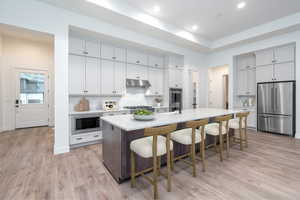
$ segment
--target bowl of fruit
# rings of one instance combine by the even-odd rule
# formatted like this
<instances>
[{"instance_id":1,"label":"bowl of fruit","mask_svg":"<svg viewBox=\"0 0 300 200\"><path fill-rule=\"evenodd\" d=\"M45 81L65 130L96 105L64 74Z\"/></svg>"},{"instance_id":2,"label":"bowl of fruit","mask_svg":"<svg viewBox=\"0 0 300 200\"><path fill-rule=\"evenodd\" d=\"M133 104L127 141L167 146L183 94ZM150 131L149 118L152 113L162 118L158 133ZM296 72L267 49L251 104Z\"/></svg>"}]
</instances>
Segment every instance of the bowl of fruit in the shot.
<instances>
[{"instance_id":1,"label":"bowl of fruit","mask_svg":"<svg viewBox=\"0 0 300 200\"><path fill-rule=\"evenodd\" d=\"M154 113L148 110L144 109L140 109L136 111L135 111L133 115L133 116L135 120L144 121L149 121L154 119Z\"/></svg>"}]
</instances>

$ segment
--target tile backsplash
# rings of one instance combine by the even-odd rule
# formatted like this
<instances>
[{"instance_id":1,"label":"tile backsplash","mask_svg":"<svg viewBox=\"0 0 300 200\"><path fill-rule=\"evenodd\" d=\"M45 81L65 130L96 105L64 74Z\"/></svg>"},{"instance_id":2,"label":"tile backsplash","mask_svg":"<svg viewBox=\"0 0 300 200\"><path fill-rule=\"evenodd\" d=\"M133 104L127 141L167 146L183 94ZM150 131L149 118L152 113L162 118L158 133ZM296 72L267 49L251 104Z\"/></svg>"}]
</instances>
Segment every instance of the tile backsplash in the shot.
<instances>
[{"instance_id":1,"label":"tile backsplash","mask_svg":"<svg viewBox=\"0 0 300 200\"><path fill-rule=\"evenodd\" d=\"M155 97L146 96L145 94L145 90L140 88L128 88L125 94L121 97L114 97L110 96L104 97L106 96L96 97L86 97L86 99L88 99L90 103L90 110L102 110L103 108L102 102L106 100L113 100L118 102L118 107L122 108L123 107L127 106L146 105L156 106L155 100L154 102ZM74 106L79 103L79 102L82 97L75 97L71 96L69 99L69 108L72 112L74 110Z\"/></svg>"}]
</instances>

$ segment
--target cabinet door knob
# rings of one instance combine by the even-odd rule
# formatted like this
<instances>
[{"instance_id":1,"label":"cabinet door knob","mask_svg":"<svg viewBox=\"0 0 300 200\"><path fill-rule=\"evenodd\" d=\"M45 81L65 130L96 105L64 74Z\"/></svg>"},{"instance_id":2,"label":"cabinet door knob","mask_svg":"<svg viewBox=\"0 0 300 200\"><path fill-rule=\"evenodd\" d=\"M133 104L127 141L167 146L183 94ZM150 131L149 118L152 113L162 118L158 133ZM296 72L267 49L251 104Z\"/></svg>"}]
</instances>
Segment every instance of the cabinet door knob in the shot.
<instances>
[{"instance_id":1,"label":"cabinet door knob","mask_svg":"<svg viewBox=\"0 0 300 200\"><path fill-rule=\"evenodd\" d=\"M140 63L140 61L136 61L136 63Z\"/></svg>"}]
</instances>

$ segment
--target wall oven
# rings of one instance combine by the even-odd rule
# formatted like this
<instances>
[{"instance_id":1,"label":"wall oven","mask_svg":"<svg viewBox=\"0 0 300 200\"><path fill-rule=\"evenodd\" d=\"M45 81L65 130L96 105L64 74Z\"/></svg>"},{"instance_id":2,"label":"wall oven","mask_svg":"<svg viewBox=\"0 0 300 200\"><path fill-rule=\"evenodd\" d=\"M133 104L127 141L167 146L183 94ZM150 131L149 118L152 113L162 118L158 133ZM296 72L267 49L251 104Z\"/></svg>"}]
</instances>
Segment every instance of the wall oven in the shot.
<instances>
[{"instance_id":1,"label":"wall oven","mask_svg":"<svg viewBox=\"0 0 300 200\"><path fill-rule=\"evenodd\" d=\"M74 135L86 133L92 132L99 131L101 130L100 115L98 114L88 114L86 115L77 115L72 117L72 135Z\"/></svg>"}]
</instances>

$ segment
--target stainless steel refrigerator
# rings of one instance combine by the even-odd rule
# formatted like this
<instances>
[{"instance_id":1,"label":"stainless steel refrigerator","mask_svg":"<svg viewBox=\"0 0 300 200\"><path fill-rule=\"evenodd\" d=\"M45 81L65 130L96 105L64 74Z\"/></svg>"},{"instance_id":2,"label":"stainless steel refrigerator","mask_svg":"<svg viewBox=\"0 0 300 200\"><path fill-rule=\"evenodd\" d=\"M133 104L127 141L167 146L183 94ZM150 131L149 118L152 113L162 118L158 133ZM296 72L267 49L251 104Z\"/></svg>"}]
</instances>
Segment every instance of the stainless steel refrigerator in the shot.
<instances>
[{"instance_id":1,"label":"stainless steel refrigerator","mask_svg":"<svg viewBox=\"0 0 300 200\"><path fill-rule=\"evenodd\" d=\"M295 135L295 81L289 81L287 82L258 83L257 88L257 111L258 115L257 119L258 125L258 130L261 131L266 132L283 134L293 136Z\"/></svg>"}]
</instances>

